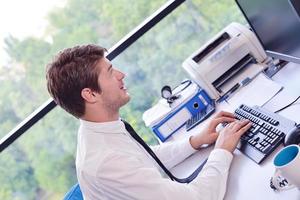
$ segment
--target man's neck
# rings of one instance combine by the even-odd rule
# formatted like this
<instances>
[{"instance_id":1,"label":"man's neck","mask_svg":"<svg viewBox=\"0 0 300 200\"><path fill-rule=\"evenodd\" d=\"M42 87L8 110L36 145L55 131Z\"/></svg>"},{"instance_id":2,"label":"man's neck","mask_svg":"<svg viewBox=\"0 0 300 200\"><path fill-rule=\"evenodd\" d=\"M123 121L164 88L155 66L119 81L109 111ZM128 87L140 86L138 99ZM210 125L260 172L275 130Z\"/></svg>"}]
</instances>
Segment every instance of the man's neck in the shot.
<instances>
[{"instance_id":1,"label":"man's neck","mask_svg":"<svg viewBox=\"0 0 300 200\"><path fill-rule=\"evenodd\" d=\"M91 111L86 111L86 113L80 118L87 121L96 122L104 122L115 121L119 119L119 111L114 111L116 112L102 110L100 111L94 110L93 112Z\"/></svg>"}]
</instances>

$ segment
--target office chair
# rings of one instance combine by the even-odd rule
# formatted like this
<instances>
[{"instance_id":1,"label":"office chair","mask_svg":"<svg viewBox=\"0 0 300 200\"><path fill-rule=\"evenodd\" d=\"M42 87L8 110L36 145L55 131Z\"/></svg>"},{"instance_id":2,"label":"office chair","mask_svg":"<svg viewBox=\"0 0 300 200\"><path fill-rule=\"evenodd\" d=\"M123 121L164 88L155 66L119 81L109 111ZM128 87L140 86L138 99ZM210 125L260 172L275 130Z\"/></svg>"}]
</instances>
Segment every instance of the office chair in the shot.
<instances>
[{"instance_id":1,"label":"office chair","mask_svg":"<svg viewBox=\"0 0 300 200\"><path fill-rule=\"evenodd\" d=\"M78 183L73 186L72 187L66 194L64 198L64 200L83 200L83 198L81 190Z\"/></svg>"}]
</instances>

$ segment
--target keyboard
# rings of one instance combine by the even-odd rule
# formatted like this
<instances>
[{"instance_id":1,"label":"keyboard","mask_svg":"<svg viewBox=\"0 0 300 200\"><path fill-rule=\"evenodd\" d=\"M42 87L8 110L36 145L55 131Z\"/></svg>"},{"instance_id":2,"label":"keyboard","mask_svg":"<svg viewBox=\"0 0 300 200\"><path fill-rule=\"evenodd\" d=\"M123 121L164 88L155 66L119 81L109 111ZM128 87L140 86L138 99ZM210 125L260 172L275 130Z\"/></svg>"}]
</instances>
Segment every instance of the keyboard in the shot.
<instances>
[{"instance_id":1,"label":"keyboard","mask_svg":"<svg viewBox=\"0 0 300 200\"><path fill-rule=\"evenodd\" d=\"M262 108L258 106L250 107L246 105L242 104L236 109L234 113L237 119L249 119L252 123L252 127L241 137L240 142L237 147L240 151L254 161L259 164L266 158L282 143L287 132L289 132L297 124L293 121L279 115Z\"/></svg>"},{"instance_id":2,"label":"keyboard","mask_svg":"<svg viewBox=\"0 0 300 200\"><path fill-rule=\"evenodd\" d=\"M215 104L213 103L211 104L209 104L205 110L202 110L200 111L195 115L188 120L187 119L186 126L186 130L188 131L190 130L206 119L212 114L214 113L215 109Z\"/></svg>"}]
</instances>

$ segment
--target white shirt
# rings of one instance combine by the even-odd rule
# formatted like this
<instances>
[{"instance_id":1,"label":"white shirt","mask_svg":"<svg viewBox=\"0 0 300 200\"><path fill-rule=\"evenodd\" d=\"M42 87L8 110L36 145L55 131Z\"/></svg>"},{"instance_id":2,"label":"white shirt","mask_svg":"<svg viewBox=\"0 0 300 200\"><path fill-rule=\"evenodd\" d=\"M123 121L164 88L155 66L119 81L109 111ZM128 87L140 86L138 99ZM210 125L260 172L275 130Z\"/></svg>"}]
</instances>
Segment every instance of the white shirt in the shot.
<instances>
[{"instance_id":1,"label":"white shirt","mask_svg":"<svg viewBox=\"0 0 300 200\"><path fill-rule=\"evenodd\" d=\"M160 168L155 161L130 135L126 130L122 121L117 121L102 123L97 123L81 120L81 125L78 132L78 139L76 163L77 177L85 200L168 200L198 200L202 199L209 200L222 200L225 194L227 178L232 156L230 152L220 149L216 149L212 151L205 166L196 178L190 184L183 184L172 181L167 177L162 175ZM188 140L184 140L177 142L163 144L152 148L153 150L167 168L171 168L195 152Z\"/></svg>"}]
</instances>

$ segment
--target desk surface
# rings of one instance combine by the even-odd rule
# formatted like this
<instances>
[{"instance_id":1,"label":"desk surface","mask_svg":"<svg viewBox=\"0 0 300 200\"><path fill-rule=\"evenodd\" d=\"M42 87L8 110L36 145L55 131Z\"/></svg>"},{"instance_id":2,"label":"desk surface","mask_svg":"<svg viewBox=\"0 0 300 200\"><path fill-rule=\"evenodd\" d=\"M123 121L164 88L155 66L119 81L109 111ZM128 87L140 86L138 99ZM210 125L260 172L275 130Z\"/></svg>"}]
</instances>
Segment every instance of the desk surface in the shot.
<instances>
[{"instance_id":1,"label":"desk surface","mask_svg":"<svg viewBox=\"0 0 300 200\"><path fill-rule=\"evenodd\" d=\"M254 162L237 150L234 153L234 157L229 174L227 192L225 196L226 200L251 200L255 199L284 200L300 200L300 190L295 188L287 191L275 192L269 187L270 178L274 172L272 161L275 155L283 146L282 145L274 151L263 163L259 165ZM300 66L292 63L290 63L281 69L278 73L273 76L273 80L283 85L284 89L263 107L273 111L274 111L288 104L297 98L300 94L300 86L299 82L300 72ZM172 172L179 177L185 177L192 173L197 166L208 156L213 147L208 147L191 156L182 163L173 169ZM296 104L291 107L281 112L279 114L300 123L300 104ZM175 136L174 139L194 134L205 125L206 121L187 133ZM229 104L223 103L217 106L217 110L224 110L233 111ZM282 102L282 100L288 98L291 100L289 101Z\"/></svg>"}]
</instances>

